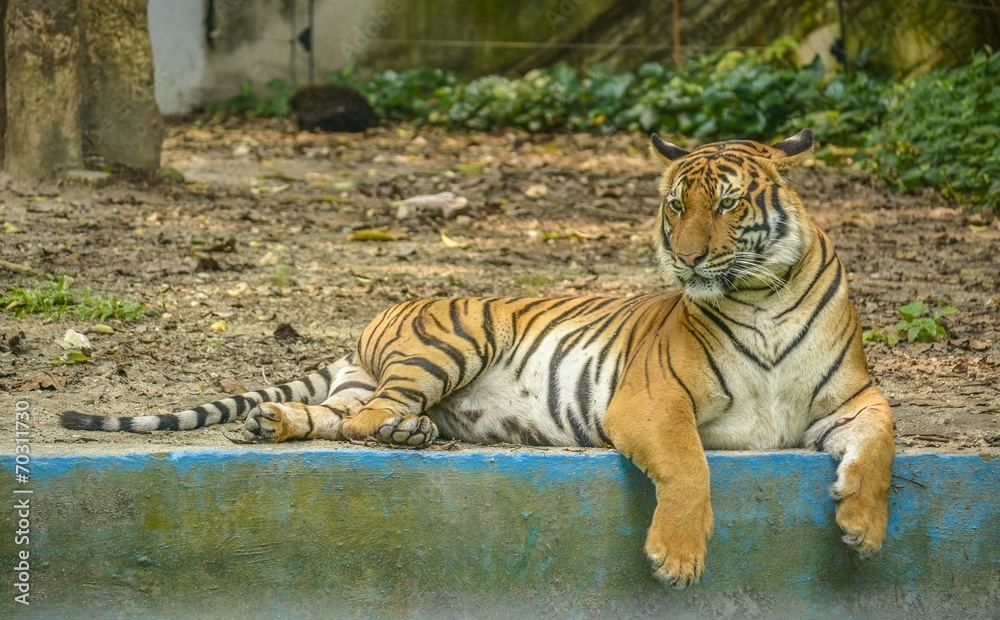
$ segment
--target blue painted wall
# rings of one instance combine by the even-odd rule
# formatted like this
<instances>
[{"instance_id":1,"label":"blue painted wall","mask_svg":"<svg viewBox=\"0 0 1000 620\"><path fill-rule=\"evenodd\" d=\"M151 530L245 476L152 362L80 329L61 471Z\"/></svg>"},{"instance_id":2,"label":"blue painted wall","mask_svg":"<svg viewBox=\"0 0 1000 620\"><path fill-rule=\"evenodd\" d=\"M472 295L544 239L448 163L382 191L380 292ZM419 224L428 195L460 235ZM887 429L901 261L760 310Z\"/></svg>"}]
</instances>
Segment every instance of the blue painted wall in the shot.
<instances>
[{"instance_id":1,"label":"blue painted wall","mask_svg":"<svg viewBox=\"0 0 1000 620\"><path fill-rule=\"evenodd\" d=\"M974 456L915 454L896 457L888 536L880 558L861 562L841 544L828 491L836 464L825 455L790 452L768 454L710 453L716 527L702 584L686 591L665 590L653 579L640 549L653 508L652 484L615 452L477 451L454 453L351 449L262 451L258 449L91 456L36 457L32 462L31 608L13 603L14 589L0 601L0 615L31 613L35 617L571 617L651 617L996 618L1000 612L1000 464ZM0 512L0 562L15 566L14 510ZM13 498L12 475L0 480L0 494ZM5 456L4 471L13 471L13 457Z\"/></svg>"}]
</instances>

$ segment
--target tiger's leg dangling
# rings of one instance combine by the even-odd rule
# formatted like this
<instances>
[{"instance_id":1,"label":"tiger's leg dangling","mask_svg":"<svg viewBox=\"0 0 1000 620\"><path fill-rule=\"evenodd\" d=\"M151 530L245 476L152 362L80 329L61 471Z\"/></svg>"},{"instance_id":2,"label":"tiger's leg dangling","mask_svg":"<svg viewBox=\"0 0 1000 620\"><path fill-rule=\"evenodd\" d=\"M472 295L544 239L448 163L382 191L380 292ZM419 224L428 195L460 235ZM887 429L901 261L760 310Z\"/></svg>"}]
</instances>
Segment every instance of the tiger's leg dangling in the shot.
<instances>
[{"instance_id":1,"label":"tiger's leg dangling","mask_svg":"<svg viewBox=\"0 0 1000 620\"><path fill-rule=\"evenodd\" d=\"M263 403L249 412L244 424L244 437L250 441L262 441L275 443L295 439L318 439L341 440L345 438L340 431L343 419L356 414L370 401L375 389L375 380L350 357L348 363L335 374L331 382L329 394L326 400L316 406L299 403Z\"/></svg>"},{"instance_id":2,"label":"tiger's leg dangling","mask_svg":"<svg viewBox=\"0 0 1000 620\"><path fill-rule=\"evenodd\" d=\"M829 491L837 503L836 520L843 533L843 541L863 557L873 556L879 552L885 536L888 513L888 492L891 480L891 467L895 450L892 432L892 414L887 401L874 386L870 386L835 413L814 423L807 431L803 440L805 446L828 452L840 461L837 470L837 478Z\"/></svg>"},{"instance_id":3,"label":"tiger's leg dangling","mask_svg":"<svg viewBox=\"0 0 1000 620\"><path fill-rule=\"evenodd\" d=\"M667 347L659 351L636 356L644 361L629 366L603 420L603 428L616 450L628 458L655 483L657 503L644 547L644 551L652 565L654 576L668 586L684 588L698 582L704 570L707 544L714 531L713 513L710 501L710 485L708 464L696 427L693 403L680 383L665 377L663 381L648 382L648 368L636 368L655 364Z\"/></svg>"}]
</instances>

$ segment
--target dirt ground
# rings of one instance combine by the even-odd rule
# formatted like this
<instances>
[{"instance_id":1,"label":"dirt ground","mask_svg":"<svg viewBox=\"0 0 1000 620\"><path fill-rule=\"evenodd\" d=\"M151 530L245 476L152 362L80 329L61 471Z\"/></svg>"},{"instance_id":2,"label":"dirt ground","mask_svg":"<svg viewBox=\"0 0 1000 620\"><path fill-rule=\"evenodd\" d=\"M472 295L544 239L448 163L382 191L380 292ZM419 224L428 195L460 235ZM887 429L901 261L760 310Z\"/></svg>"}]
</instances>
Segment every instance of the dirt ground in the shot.
<instances>
[{"instance_id":1,"label":"dirt ground","mask_svg":"<svg viewBox=\"0 0 1000 620\"><path fill-rule=\"evenodd\" d=\"M0 312L2 343L23 331L26 345L20 352L0 351L0 431L11 436L16 401L31 403L33 452L106 447L166 445L230 447L241 427L236 423L194 431L143 435L68 432L57 425L56 412L70 408L106 414L166 413L231 393L288 380L348 352L368 320L388 304L415 297L486 295L632 294L660 289L649 247L657 196L657 168L646 155L644 135L538 137L518 132L473 135L385 126L366 135L296 133L289 122L219 125L179 124L170 126L163 163L185 173L186 184L120 180L97 191L69 183L31 189L7 183L0 198L0 291L32 286L45 276L69 275L74 287L146 303L149 315L138 323L107 322L115 333L102 333L71 317L18 319ZM852 293L865 327L894 332L899 306L917 300L954 305L959 310L945 319L950 337L932 345L868 344L867 351L875 379L894 407L898 446L998 455L1000 446L1000 224L965 215L934 196L902 196L886 191L862 176L814 164L795 173L794 182L815 219L829 233L848 268ZM420 214L398 219L396 200L445 191L467 199L465 211L445 217ZM86 363L49 365L67 352L59 343L68 328L88 334L94 353ZM387 226L393 241L348 241L348 232Z\"/></svg>"}]
</instances>

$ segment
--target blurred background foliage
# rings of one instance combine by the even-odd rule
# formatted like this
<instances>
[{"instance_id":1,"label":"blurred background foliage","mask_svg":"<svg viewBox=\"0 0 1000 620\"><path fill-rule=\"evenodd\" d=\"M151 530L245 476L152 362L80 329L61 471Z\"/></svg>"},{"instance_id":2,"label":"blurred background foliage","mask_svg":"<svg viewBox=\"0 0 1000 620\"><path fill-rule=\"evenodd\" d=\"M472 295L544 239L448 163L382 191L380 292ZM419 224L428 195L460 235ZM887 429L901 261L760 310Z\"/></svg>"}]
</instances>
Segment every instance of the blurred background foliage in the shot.
<instances>
[{"instance_id":1,"label":"blurred background foliage","mask_svg":"<svg viewBox=\"0 0 1000 620\"><path fill-rule=\"evenodd\" d=\"M900 81L878 75L870 69L867 53L858 54L847 71L825 66L818 56L809 65L797 66L795 41L784 37L763 50L717 52L688 58L681 69L648 62L631 71L615 70L602 63L582 72L563 62L514 77L487 75L464 82L456 72L437 69L386 70L361 79L352 64L329 78L330 82L354 87L364 94L382 118L473 131L493 131L511 127L535 133L580 132L652 132L704 142L741 137L768 141L811 126L822 144L849 148L819 154L833 160L848 153L855 162L905 192L933 186L949 201L966 204L976 210L996 207L1000 193L1000 140L996 121L1000 103L1000 54L986 49L975 54L966 65L936 70ZM248 81L237 96L212 108L216 115L283 116L289 113L288 101L293 93L281 80L273 80L259 95Z\"/></svg>"}]
</instances>

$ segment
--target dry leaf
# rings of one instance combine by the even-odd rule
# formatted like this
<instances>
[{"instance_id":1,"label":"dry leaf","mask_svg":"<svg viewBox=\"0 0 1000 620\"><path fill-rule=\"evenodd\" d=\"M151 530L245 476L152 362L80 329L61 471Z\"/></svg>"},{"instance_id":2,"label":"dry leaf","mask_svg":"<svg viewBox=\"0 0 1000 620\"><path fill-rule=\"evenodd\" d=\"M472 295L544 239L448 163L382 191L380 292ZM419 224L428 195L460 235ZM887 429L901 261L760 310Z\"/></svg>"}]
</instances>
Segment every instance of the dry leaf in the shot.
<instances>
[{"instance_id":1,"label":"dry leaf","mask_svg":"<svg viewBox=\"0 0 1000 620\"><path fill-rule=\"evenodd\" d=\"M358 229L347 234L347 241L392 241L404 239L409 235L407 229L399 229L387 227L380 227L380 228Z\"/></svg>"},{"instance_id":2,"label":"dry leaf","mask_svg":"<svg viewBox=\"0 0 1000 620\"><path fill-rule=\"evenodd\" d=\"M454 240L447 236L445 232L441 229L440 234L441 240L444 245L449 248L466 249L471 247L472 243L462 243Z\"/></svg>"},{"instance_id":3,"label":"dry leaf","mask_svg":"<svg viewBox=\"0 0 1000 620\"><path fill-rule=\"evenodd\" d=\"M220 389L229 394L242 394L250 391L240 383L229 379L223 378L218 381L218 385Z\"/></svg>"},{"instance_id":4,"label":"dry leaf","mask_svg":"<svg viewBox=\"0 0 1000 620\"><path fill-rule=\"evenodd\" d=\"M24 390L48 389L57 390L62 389L67 384L67 379L62 377L57 376L45 371L34 374L16 386Z\"/></svg>"}]
</instances>

